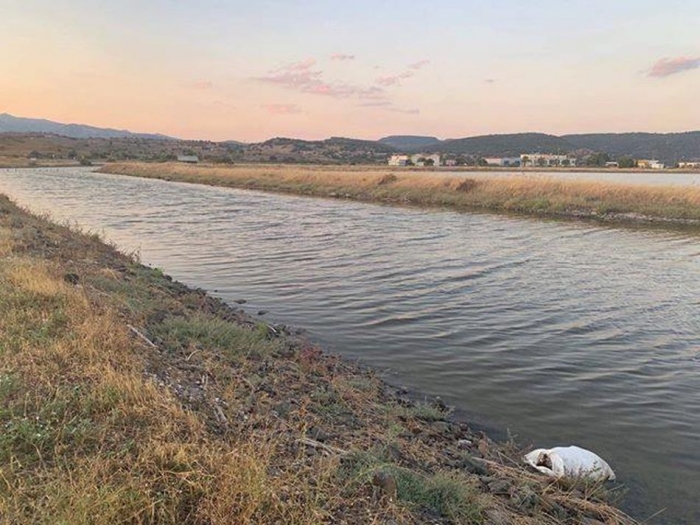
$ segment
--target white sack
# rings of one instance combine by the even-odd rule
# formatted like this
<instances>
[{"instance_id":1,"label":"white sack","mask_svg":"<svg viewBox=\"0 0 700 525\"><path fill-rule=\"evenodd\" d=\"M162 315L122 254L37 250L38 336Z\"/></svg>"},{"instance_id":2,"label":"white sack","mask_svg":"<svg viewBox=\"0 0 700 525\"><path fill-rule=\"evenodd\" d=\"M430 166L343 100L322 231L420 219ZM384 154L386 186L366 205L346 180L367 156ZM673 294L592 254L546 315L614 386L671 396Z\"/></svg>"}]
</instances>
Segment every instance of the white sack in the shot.
<instances>
[{"instance_id":1,"label":"white sack","mask_svg":"<svg viewBox=\"0 0 700 525\"><path fill-rule=\"evenodd\" d=\"M537 449L524 456L525 461L539 471L551 477L587 478L593 480L615 480L615 474L609 465L601 458L592 452L576 446L558 447L550 449Z\"/></svg>"}]
</instances>

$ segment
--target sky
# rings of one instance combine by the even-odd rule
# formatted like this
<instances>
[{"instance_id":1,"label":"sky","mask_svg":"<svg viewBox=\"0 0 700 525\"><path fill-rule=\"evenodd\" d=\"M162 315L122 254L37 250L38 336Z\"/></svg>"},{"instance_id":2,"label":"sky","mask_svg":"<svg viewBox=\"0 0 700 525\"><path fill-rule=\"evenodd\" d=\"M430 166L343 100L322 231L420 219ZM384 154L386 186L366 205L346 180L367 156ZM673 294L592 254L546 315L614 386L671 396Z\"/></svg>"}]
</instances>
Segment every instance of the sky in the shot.
<instances>
[{"instance_id":1,"label":"sky","mask_svg":"<svg viewBox=\"0 0 700 525\"><path fill-rule=\"evenodd\" d=\"M536 131L555 134L635 131L670 132L700 129L700 0L373 0L111 0L0 0L0 113L147 132L156 132L187 139L260 141L279 136L313 139L341 136L370 139L395 134L413 134L452 138L486 134Z\"/></svg>"}]
</instances>

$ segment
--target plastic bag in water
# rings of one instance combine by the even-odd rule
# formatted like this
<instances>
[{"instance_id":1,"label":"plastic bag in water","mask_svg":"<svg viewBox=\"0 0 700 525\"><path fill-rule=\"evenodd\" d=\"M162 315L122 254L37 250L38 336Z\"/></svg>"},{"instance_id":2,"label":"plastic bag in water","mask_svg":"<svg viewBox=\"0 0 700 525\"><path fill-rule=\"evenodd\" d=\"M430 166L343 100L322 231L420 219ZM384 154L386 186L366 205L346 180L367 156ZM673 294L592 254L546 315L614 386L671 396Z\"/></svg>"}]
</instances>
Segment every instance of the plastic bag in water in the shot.
<instances>
[{"instance_id":1,"label":"plastic bag in water","mask_svg":"<svg viewBox=\"0 0 700 525\"><path fill-rule=\"evenodd\" d=\"M605 461L593 452L576 446L558 447L550 449L537 449L524 456L525 461L539 471L552 477L582 478L603 481L616 479L615 473Z\"/></svg>"}]
</instances>

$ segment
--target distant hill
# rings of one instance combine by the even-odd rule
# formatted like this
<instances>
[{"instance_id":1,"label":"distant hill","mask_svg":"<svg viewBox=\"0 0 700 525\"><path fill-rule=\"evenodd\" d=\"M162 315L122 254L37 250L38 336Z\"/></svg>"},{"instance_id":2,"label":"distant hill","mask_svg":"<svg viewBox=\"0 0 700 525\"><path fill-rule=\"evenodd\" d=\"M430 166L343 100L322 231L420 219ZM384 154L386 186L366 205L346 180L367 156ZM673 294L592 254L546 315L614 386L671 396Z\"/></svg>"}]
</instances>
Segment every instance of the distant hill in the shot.
<instances>
[{"instance_id":1,"label":"distant hill","mask_svg":"<svg viewBox=\"0 0 700 525\"><path fill-rule=\"evenodd\" d=\"M411 151L429 148L435 146L441 142L438 138L427 136L397 135L382 138L378 142L397 149L398 150Z\"/></svg>"},{"instance_id":2,"label":"distant hill","mask_svg":"<svg viewBox=\"0 0 700 525\"><path fill-rule=\"evenodd\" d=\"M561 137L539 133L522 133L515 134L489 135L443 141L438 146L434 148L437 152L444 153L463 154L487 157L492 156L518 156L523 153L535 152L548 153L567 153L577 148Z\"/></svg>"},{"instance_id":3,"label":"distant hill","mask_svg":"<svg viewBox=\"0 0 700 525\"><path fill-rule=\"evenodd\" d=\"M637 158L652 158L660 160L670 165L682 160L693 160L700 159L700 130L691 132L660 134L656 133L584 134L563 136L562 138L580 148L606 153L615 158L627 155Z\"/></svg>"},{"instance_id":4,"label":"distant hill","mask_svg":"<svg viewBox=\"0 0 700 525\"><path fill-rule=\"evenodd\" d=\"M380 139L380 143L389 144L406 153L418 150L437 153L478 157L501 156L518 156L523 153L569 153L577 155L597 152L609 154L612 159L624 156L659 159L668 165L672 165L679 161L700 159L700 131L680 133L635 133L575 134L560 136L538 133L500 134L479 136L441 141L437 140L429 141L430 137L397 136Z\"/></svg>"},{"instance_id":5,"label":"distant hill","mask_svg":"<svg viewBox=\"0 0 700 525\"><path fill-rule=\"evenodd\" d=\"M525 153L569 153L581 158L592 153L607 153L613 160L623 156L658 159L670 166L682 160L700 160L700 131L677 133L618 133L554 135L539 133L496 134L445 140L430 136L410 135L394 135L385 137L377 141L338 137L315 141L302 140L293 138L274 138L263 142L250 144L231 140L221 142L203 141L185 141L158 134L134 133L129 131L74 124L65 124L42 119L21 118L4 113L0 115L0 156L28 156L47 159L76 158L91 158L95 160L121 160L125 159L166 160L181 154L197 154L201 160L213 162L262 162L352 164L384 164L392 153L438 153L454 157L459 156L470 157L473 162L477 157L516 156Z\"/></svg>"},{"instance_id":6,"label":"distant hill","mask_svg":"<svg viewBox=\"0 0 700 525\"><path fill-rule=\"evenodd\" d=\"M381 142L338 137L334 137L319 141L308 141L290 138L276 138L260 143L246 145L243 159L252 162L259 161L263 162L318 163L343 164L385 163L388 157L397 150L392 147Z\"/></svg>"},{"instance_id":7,"label":"distant hill","mask_svg":"<svg viewBox=\"0 0 700 525\"><path fill-rule=\"evenodd\" d=\"M136 133L125 130L120 130L108 128L100 128L91 126L76 124L67 124L55 122L43 119L36 119L16 117L6 113L0 114L0 133L48 133L73 138L85 139L90 138L133 138L156 139L169 139L170 137L158 134Z\"/></svg>"}]
</instances>

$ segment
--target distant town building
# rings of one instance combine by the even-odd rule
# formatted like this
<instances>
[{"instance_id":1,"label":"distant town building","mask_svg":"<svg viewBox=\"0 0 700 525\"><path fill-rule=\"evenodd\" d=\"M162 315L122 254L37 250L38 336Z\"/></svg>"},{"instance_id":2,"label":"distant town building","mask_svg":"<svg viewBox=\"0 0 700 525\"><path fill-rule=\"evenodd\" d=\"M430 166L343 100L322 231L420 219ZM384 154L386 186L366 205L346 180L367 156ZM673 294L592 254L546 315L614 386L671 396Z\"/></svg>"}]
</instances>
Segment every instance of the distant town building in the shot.
<instances>
[{"instance_id":1,"label":"distant town building","mask_svg":"<svg viewBox=\"0 0 700 525\"><path fill-rule=\"evenodd\" d=\"M179 162L195 164L199 163L199 159L198 156L194 155L180 155L177 157L177 161Z\"/></svg>"},{"instance_id":2,"label":"distant town building","mask_svg":"<svg viewBox=\"0 0 700 525\"><path fill-rule=\"evenodd\" d=\"M393 166L408 166L412 165L417 166L441 166L441 156L438 154L431 154L422 153L409 156L400 154L395 154L390 157L388 161L388 165Z\"/></svg>"},{"instance_id":3,"label":"distant town building","mask_svg":"<svg viewBox=\"0 0 700 525\"><path fill-rule=\"evenodd\" d=\"M419 166L432 166L436 167L441 166L441 156L438 154L428 154L423 153L419 154L411 155L411 160L414 165Z\"/></svg>"},{"instance_id":4,"label":"distant town building","mask_svg":"<svg viewBox=\"0 0 700 525\"><path fill-rule=\"evenodd\" d=\"M619 168L619 162L613 161L609 161L605 163L605 167L608 168Z\"/></svg>"},{"instance_id":5,"label":"distant town building","mask_svg":"<svg viewBox=\"0 0 700 525\"><path fill-rule=\"evenodd\" d=\"M641 159L637 161L637 167L644 169L664 169L665 165L658 160L652 159Z\"/></svg>"},{"instance_id":6,"label":"distant town building","mask_svg":"<svg viewBox=\"0 0 700 525\"><path fill-rule=\"evenodd\" d=\"M679 168L688 169L700 169L700 161L685 161L683 162L679 162L678 165Z\"/></svg>"},{"instance_id":7,"label":"distant town building","mask_svg":"<svg viewBox=\"0 0 700 525\"><path fill-rule=\"evenodd\" d=\"M482 159L485 161L487 166L512 167L517 167L521 165L521 157L490 157Z\"/></svg>"},{"instance_id":8,"label":"distant town building","mask_svg":"<svg viewBox=\"0 0 700 525\"><path fill-rule=\"evenodd\" d=\"M408 155L393 155L389 158L388 165L393 166L404 166L408 165L409 161L409 159Z\"/></svg>"},{"instance_id":9,"label":"distant town building","mask_svg":"<svg viewBox=\"0 0 700 525\"><path fill-rule=\"evenodd\" d=\"M561 166L566 167L576 166L576 159L565 155L546 154L538 153L529 153L520 155L520 165L524 167L557 167Z\"/></svg>"},{"instance_id":10,"label":"distant town building","mask_svg":"<svg viewBox=\"0 0 700 525\"><path fill-rule=\"evenodd\" d=\"M457 160L453 159L448 159L444 161L444 165L448 167L453 167L457 166Z\"/></svg>"}]
</instances>

